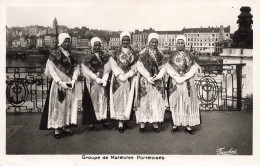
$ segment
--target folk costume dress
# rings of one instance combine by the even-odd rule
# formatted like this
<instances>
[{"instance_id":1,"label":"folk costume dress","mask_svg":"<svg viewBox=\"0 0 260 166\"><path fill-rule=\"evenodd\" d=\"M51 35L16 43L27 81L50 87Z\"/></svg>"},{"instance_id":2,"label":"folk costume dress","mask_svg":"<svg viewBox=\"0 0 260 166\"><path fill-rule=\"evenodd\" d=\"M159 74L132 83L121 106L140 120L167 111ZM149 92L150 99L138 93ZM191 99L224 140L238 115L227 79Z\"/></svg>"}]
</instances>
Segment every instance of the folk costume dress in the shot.
<instances>
[{"instance_id":1,"label":"folk costume dress","mask_svg":"<svg viewBox=\"0 0 260 166\"><path fill-rule=\"evenodd\" d=\"M111 119L122 120L129 120L134 100L135 87L137 82L137 78L134 76L130 78L124 82L117 77L121 74L125 74L129 72L131 69L134 73L136 69L136 68L135 64L137 60L137 56L133 49L131 47L125 48L121 47L117 49L116 49L113 54L110 58L110 62L111 68L113 72L111 79L110 90L110 115Z\"/></svg>"},{"instance_id":2,"label":"folk costume dress","mask_svg":"<svg viewBox=\"0 0 260 166\"><path fill-rule=\"evenodd\" d=\"M163 54L157 49L154 51L148 47L146 48L140 52L140 56L138 61L137 64L137 69L140 74L139 80L138 83L138 93L137 97L138 97L137 101L136 120L137 123L146 122L152 123L155 122L161 122L164 120L165 106L163 96L164 98L163 81L161 80L157 80L154 85L150 84L147 80L149 77L153 77L154 75L158 74L163 61Z\"/></svg>"},{"instance_id":3,"label":"folk costume dress","mask_svg":"<svg viewBox=\"0 0 260 166\"><path fill-rule=\"evenodd\" d=\"M67 82L71 82L73 78L76 81L79 73L79 66L73 55L69 51L65 51L62 47L60 47L51 53L47 61L45 73L48 76L52 78L52 80L49 97L48 113L48 117L47 128L50 129L55 129L71 125L76 125L77 119L78 100L75 88L75 84L73 89L69 89L65 90L61 88L58 84L59 81Z\"/></svg>"},{"instance_id":4,"label":"folk costume dress","mask_svg":"<svg viewBox=\"0 0 260 166\"><path fill-rule=\"evenodd\" d=\"M84 76L85 76L86 80L85 82L82 102L83 104L83 113L82 124L93 124L101 120L107 119L108 103L109 87L107 86L103 87L103 86L96 83L95 79L98 78L104 78L104 80L108 80L109 73L110 69L110 66L108 62L109 58L106 54L105 56L101 50L99 53L95 53L91 52L91 53L87 55L81 66L81 71Z\"/></svg>"},{"instance_id":5,"label":"folk costume dress","mask_svg":"<svg viewBox=\"0 0 260 166\"><path fill-rule=\"evenodd\" d=\"M191 55L188 51L184 50L185 51L173 51L170 56L168 62L165 66L168 73L174 74L178 76L182 76L190 72L194 75L181 84L177 84L175 80L169 77L168 88L168 92L170 109L172 113L172 118L174 125L179 126L192 126L199 125L201 122L200 117L199 106L196 89L195 80L194 78L196 73L198 70L199 66L196 64Z\"/></svg>"}]
</instances>

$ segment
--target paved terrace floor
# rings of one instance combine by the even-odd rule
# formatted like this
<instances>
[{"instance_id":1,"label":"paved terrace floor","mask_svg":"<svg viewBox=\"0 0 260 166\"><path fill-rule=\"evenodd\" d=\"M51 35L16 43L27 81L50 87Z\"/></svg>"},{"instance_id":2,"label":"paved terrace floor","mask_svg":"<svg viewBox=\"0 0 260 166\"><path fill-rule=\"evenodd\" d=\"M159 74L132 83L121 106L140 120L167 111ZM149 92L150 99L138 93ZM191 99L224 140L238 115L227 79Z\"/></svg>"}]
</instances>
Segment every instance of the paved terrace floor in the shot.
<instances>
[{"instance_id":1,"label":"paved terrace floor","mask_svg":"<svg viewBox=\"0 0 260 166\"><path fill-rule=\"evenodd\" d=\"M225 148L225 152L231 149L236 150L238 155L252 155L252 120L252 112L224 111L201 111L202 125L195 128L195 135L190 135L182 128L176 133L171 133L170 117L167 111L164 123L160 124L161 132L157 133L152 132L152 126L148 124L146 133L139 133L139 129L134 120L129 122L129 129L122 134L117 131L115 122L112 122L112 127L109 129L103 129L101 125L98 125L96 130L92 131L88 131L84 126L79 125L72 129L75 133L73 136L65 136L58 140L53 137L53 131L49 130L43 131L38 130L39 123L41 117L41 113L23 113L17 114L8 112L6 122L6 154L159 154L172 155L176 154L185 155L216 155L217 148ZM81 122L82 113L78 113L78 122Z\"/></svg>"}]
</instances>

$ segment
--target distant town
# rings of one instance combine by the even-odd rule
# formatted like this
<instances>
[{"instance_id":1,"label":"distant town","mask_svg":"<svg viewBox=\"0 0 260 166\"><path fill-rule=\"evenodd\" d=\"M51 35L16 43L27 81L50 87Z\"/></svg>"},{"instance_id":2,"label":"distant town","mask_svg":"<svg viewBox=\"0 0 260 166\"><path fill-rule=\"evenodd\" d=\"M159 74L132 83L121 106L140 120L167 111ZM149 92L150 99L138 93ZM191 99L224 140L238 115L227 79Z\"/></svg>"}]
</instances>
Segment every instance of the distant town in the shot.
<instances>
[{"instance_id":1,"label":"distant town","mask_svg":"<svg viewBox=\"0 0 260 166\"><path fill-rule=\"evenodd\" d=\"M55 47L57 36L57 34L64 32L69 34L71 38L72 49L80 51L89 50L90 48L90 39L96 36L100 37L102 41L102 49L107 50L113 50L121 45L120 44L119 38L121 31L112 31L106 30L90 29L85 26L72 28L68 28L67 26L63 25L58 25L58 22L56 18L54 18L52 27L45 27L37 25L28 26L24 27L6 27L6 46L8 51L13 51L18 50L22 51L27 50L42 50L42 51L51 49ZM187 40L186 43L186 49L191 51L199 55L218 55L223 52L223 48L231 47L232 42L232 38L233 34L230 33L230 26L224 27L221 25L215 27L211 26L206 27L188 28L184 28L178 31L157 31L152 28L148 29L138 30L131 32L131 43L134 49L139 50L143 48L147 45L148 33L155 32L159 34L159 43L158 47L163 51L172 50L176 49L175 43L178 35L185 35Z\"/></svg>"}]
</instances>

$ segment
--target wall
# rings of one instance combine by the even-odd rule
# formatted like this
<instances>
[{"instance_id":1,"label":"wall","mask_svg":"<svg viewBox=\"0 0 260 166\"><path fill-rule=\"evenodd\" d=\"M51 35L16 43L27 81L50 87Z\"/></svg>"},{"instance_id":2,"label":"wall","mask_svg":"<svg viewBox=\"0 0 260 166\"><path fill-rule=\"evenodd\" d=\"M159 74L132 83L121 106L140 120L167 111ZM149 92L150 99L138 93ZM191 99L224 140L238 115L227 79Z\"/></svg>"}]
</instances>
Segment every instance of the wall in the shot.
<instances>
[{"instance_id":1,"label":"wall","mask_svg":"<svg viewBox=\"0 0 260 166\"><path fill-rule=\"evenodd\" d=\"M236 64L244 63L246 65L242 67L242 97L244 98L248 97L252 98L253 94L253 50L251 49L239 49L225 48L227 49L223 49L223 53L219 55L223 57L223 64L235 63ZM236 82L236 78L235 76L235 80Z\"/></svg>"}]
</instances>

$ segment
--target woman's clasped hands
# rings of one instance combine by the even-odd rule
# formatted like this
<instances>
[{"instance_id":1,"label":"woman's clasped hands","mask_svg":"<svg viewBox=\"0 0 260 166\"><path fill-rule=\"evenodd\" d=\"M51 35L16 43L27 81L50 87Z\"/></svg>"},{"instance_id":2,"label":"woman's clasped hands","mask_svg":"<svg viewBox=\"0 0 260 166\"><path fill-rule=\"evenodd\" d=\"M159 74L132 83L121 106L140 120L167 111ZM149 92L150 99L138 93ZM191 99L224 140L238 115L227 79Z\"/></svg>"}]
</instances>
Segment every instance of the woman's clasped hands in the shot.
<instances>
[{"instance_id":1,"label":"woman's clasped hands","mask_svg":"<svg viewBox=\"0 0 260 166\"><path fill-rule=\"evenodd\" d=\"M134 76L135 74L135 72L131 70L129 71L125 74L119 74L118 78L119 78L120 81L125 82L127 80L129 79L127 78L130 78Z\"/></svg>"},{"instance_id":2,"label":"woman's clasped hands","mask_svg":"<svg viewBox=\"0 0 260 166\"><path fill-rule=\"evenodd\" d=\"M181 83L185 82L186 78L184 76L180 76L174 75L173 78L176 82L178 84L183 84Z\"/></svg>"}]
</instances>

